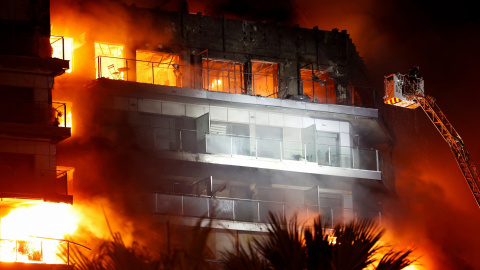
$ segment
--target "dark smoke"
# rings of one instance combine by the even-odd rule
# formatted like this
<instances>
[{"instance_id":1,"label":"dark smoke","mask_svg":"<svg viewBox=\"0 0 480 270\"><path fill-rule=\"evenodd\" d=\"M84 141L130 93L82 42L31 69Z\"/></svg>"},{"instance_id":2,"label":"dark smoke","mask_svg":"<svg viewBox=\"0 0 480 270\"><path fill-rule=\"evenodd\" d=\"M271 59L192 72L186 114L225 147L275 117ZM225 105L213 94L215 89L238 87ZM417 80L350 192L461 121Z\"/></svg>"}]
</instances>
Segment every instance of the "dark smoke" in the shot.
<instances>
[{"instance_id":1,"label":"dark smoke","mask_svg":"<svg viewBox=\"0 0 480 270\"><path fill-rule=\"evenodd\" d=\"M257 1L210 0L206 1L188 1L190 13L200 12L213 16L225 15L232 18L293 24L298 23L302 27L311 28L317 25L321 30L346 29L366 63L378 95L383 95L383 76L396 72L406 73L411 66L418 65L425 78L426 92L436 98L438 103L464 140L472 157L480 166L480 142L477 137L480 112L477 108L480 97L477 80L480 55L477 51L480 46L480 22L473 4L462 1L451 2L447 5L428 1L388 1L374 0L352 1L316 1L312 0L282 1L263 0ZM394 151L398 199L389 201L383 208L390 218L389 230L396 240L407 245L416 245L426 269L480 269L480 262L477 257L480 235L476 231L480 223L480 212L447 145L420 109L413 111L391 107L381 107L381 113L397 139ZM83 187L95 189L100 193L106 192L119 179L128 175L129 171L110 173L108 182L94 177L98 171L103 173L113 164L141 163L142 159L130 156L128 149L116 156L115 160L107 160L103 154L110 152L108 143L96 142L97 150L94 155L89 151L77 152L76 162L84 165L86 182ZM181 7L179 1L128 0L122 1L104 1L110 5L92 11L95 1L72 1L74 6L92 20L101 15L118 18L124 8L131 4L153 7ZM137 32L153 24L147 19L135 28L135 36L148 36L148 31ZM128 15L124 21L111 26L129 29L128 24L134 22ZM71 9L65 9L63 16L67 18ZM102 189L95 186L101 182L105 184ZM85 145L78 140L77 148ZM52 1L62 6L62 1Z\"/></svg>"},{"instance_id":2,"label":"dark smoke","mask_svg":"<svg viewBox=\"0 0 480 270\"><path fill-rule=\"evenodd\" d=\"M406 73L411 66L419 65L425 80L427 94L434 96L448 118L462 136L474 160L480 163L480 143L477 138L478 129L477 125L480 114L477 108L477 101L480 95L475 77L480 57L477 51L480 44L480 22L473 6L463 1L442 5L434 5L427 1L297 1L300 26L309 28L318 25L320 29L348 29L360 55L364 57L378 94L382 94L383 76L396 72ZM480 263L476 255L480 238L476 230L480 222L480 213L449 148L421 110L409 111L391 107L381 108L382 114L397 139L394 151L398 199L388 203L384 210L392 217L390 229L396 239L410 245L416 244L426 269L480 269Z\"/></svg>"}]
</instances>

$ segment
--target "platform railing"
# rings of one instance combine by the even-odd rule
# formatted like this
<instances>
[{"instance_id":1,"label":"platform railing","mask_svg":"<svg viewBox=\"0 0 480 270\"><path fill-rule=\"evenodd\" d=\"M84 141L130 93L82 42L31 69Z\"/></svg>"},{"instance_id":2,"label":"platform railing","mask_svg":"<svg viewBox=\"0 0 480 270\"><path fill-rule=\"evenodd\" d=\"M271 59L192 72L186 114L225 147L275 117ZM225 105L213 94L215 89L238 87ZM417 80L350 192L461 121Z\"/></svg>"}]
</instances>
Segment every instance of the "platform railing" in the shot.
<instances>
[{"instance_id":1,"label":"platform railing","mask_svg":"<svg viewBox=\"0 0 480 270\"><path fill-rule=\"evenodd\" d=\"M45 252L48 252L52 254L47 255L51 260L51 255L59 257L57 261L64 261L64 264L70 265L70 245L72 244L89 250L91 249L87 247L69 240L32 236L27 239L22 240L12 239L0 239L0 262L12 262L35 263L53 263L45 261ZM67 245L63 250L66 254L61 258L58 253L60 245ZM55 245L45 245L45 243L55 243Z\"/></svg>"},{"instance_id":2,"label":"platform railing","mask_svg":"<svg viewBox=\"0 0 480 270\"><path fill-rule=\"evenodd\" d=\"M366 211L350 208L324 206L308 204L297 204L282 202L248 199L220 197L215 197L203 195L198 196L194 195L155 193L139 193L133 200L136 210L146 212L168 215L195 217L204 217L222 220L256 223L268 223L269 219L269 212L279 214L289 219L295 215L301 223L321 215L324 223L328 228L332 228L336 224L356 219L369 218L377 221L381 224L382 214L380 211Z\"/></svg>"},{"instance_id":3,"label":"platform railing","mask_svg":"<svg viewBox=\"0 0 480 270\"><path fill-rule=\"evenodd\" d=\"M65 117L67 109L65 103L54 102L50 103L30 102L13 99L4 99L0 101L0 122L47 125L60 126L66 127L66 119Z\"/></svg>"},{"instance_id":4,"label":"platform railing","mask_svg":"<svg viewBox=\"0 0 480 270\"><path fill-rule=\"evenodd\" d=\"M155 145L157 150L170 150L209 154L233 156L242 156L260 159L271 159L279 161L292 161L316 163L322 166L327 166L374 171L380 171L383 160L378 150L374 149L364 149L353 147L319 144L296 141L281 140L275 139L223 134L205 133L194 130L175 129L163 128L155 128Z\"/></svg>"},{"instance_id":5,"label":"platform railing","mask_svg":"<svg viewBox=\"0 0 480 270\"><path fill-rule=\"evenodd\" d=\"M178 87L186 87L210 91L251 95L277 98L286 96L291 88L301 89L305 94L300 101L318 103L374 108L373 102L366 102L360 97L365 96L372 96L374 91L372 87L347 85L340 87L333 83L321 82L311 79L301 79L297 77L280 76L258 73L249 73L241 71L216 69L201 66L185 65L170 62L168 63L154 62L107 56L96 56L95 61L97 78L137 82ZM303 89L308 85L310 90Z\"/></svg>"}]
</instances>

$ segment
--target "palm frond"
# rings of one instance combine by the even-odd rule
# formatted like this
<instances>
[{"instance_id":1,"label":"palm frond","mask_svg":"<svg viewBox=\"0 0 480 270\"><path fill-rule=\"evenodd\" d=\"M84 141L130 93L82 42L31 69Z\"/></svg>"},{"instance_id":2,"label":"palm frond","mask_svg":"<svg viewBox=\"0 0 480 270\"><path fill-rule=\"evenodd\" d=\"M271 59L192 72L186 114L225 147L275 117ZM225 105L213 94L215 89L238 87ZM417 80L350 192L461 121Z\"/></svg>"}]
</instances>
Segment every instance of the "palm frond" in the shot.
<instances>
[{"instance_id":1,"label":"palm frond","mask_svg":"<svg viewBox=\"0 0 480 270\"><path fill-rule=\"evenodd\" d=\"M384 233L384 229L379 229L375 222L371 220L365 219L358 221L352 221L346 224L339 224L334 227L334 235L336 238L336 243L333 247L333 253L332 260L336 270L361 270L372 264L375 260L373 257L381 247L379 241Z\"/></svg>"},{"instance_id":2,"label":"palm frond","mask_svg":"<svg viewBox=\"0 0 480 270\"><path fill-rule=\"evenodd\" d=\"M271 265L275 269L290 269L292 270L305 268L305 248L302 237L301 231L298 225L296 217L294 217L288 223L285 218L270 212L269 213L268 238L260 240L255 239L254 243L256 247L261 254Z\"/></svg>"},{"instance_id":3,"label":"palm frond","mask_svg":"<svg viewBox=\"0 0 480 270\"><path fill-rule=\"evenodd\" d=\"M308 270L331 269L332 259L332 246L329 240L329 235L325 233L326 231L326 226L322 225L322 220L320 216L314 220L313 227L311 228L305 228L304 233L306 252L306 262Z\"/></svg>"},{"instance_id":4,"label":"palm frond","mask_svg":"<svg viewBox=\"0 0 480 270\"><path fill-rule=\"evenodd\" d=\"M237 253L231 251L227 251L223 253L222 266L223 264L224 269L233 270L246 270L244 269L253 270L266 270L270 269L267 262L265 260L253 246L253 245L249 243L246 250L243 246L240 246Z\"/></svg>"},{"instance_id":5,"label":"palm frond","mask_svg":"<svg viewBox=\"0 0 480 270\"><path fill-rule=\"evenodd\" d=\"M418 258L414 259L409 258L415 249L411 248L406 250L402 250L395 252L393 249L386 253L379 262L376 268L376 270L400 270L412 264L416 261L418 260Z\"/></svg>"}]
</instances>

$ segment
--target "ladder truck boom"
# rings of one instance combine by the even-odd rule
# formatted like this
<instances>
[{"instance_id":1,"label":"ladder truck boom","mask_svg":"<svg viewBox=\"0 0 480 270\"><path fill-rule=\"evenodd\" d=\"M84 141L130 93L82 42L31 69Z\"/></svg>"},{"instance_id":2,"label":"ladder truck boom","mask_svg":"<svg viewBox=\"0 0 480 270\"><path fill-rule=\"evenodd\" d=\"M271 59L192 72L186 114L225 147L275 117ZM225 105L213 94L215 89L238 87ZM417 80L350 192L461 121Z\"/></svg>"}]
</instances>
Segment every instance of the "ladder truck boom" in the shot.
<instances>
[{"instance_id":1,"label":"ladder truck boom","mask_svg":"<svg viewBox=\"0 0 480 270\"><path fill-rule=\"evenodd\" d=\"M448 120L445 115L435 101L431 96L425 95L424 90L424 83L423 78L411 70L409 75L397 73L386 76L384 80L385 93L384 102L391 105L412 109L421 107L443 138L448 144L472 193L477 204L480 208L480 175L475 164L466 148L464 143L459 134Z\"/></svg>"}]
</instances>

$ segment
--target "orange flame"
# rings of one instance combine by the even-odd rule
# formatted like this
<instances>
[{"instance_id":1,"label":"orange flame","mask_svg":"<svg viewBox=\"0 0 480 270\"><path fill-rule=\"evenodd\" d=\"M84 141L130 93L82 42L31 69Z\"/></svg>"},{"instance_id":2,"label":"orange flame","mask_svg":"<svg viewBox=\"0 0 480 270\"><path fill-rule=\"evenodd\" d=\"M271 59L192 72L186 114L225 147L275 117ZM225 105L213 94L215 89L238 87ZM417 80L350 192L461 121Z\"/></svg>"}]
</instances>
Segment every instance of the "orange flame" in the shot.
<instances>
[{"instance_id":1,"label":"orange flame","mask_svg":"<svg viewBox=\"0 0 480 270\"><path fill-rule=\"evenodd\" d=\"M64 242L55 239L63 239L67 236L75 232L80 218L71 205L60 203L51 203L31 201L19 204L16 204L14 209L0 219L0 261L11 262L26 262L30 263L34 262L49 263L64 263L57 255L60 245Z\"/></svg>"}]
</instances>

